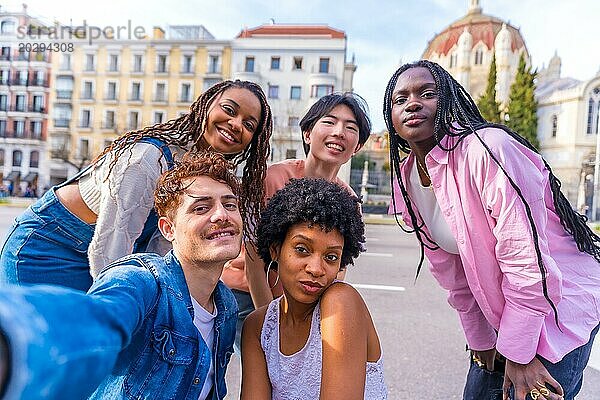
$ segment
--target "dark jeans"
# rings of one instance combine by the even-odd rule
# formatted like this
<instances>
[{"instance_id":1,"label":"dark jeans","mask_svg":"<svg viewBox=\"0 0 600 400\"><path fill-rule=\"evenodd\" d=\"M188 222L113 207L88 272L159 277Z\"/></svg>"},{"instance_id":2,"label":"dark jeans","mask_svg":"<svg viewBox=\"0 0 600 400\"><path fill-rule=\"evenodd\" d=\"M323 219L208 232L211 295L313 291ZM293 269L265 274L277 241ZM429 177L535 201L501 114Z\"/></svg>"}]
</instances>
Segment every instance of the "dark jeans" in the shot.
<instances>
[{"instance_id":1,"label":"dark jeans","mask_svg":"<svg viewBox=\"0 0 600 400\"><path fill-rule=\"evenodd\" d=\"M243 291L235 289L231 289L237 302L239 311L238 314L238 318L236 326L236 332L234 345L235 351L241 354L241 336L243 323L246 317L255 309L252 300L250 293Z\"/></svg>"},{"instance_id":2,"label":"dark jeans","mask_svg":"<svg viewBox=\"0 0 600 400\"><path fill-rule=\"evenodd\" d=\"M575 349L563 357L562 360L554 364L539 356L537 356L553 378L560 383L565 393L564 400L574 400L581 388L583 381L583 372L588 362L595 336L598 332L600 325L598 325L591 333L590 339L587 344ZM463 395L463 400L502 400L503 371L497 371L491 372L477 366L471 358L471 364L467 377ZM515 399L511 389L510 398ZM525 399L529 400L532 398L528 395Z\"/></svg>"}]
</instances>

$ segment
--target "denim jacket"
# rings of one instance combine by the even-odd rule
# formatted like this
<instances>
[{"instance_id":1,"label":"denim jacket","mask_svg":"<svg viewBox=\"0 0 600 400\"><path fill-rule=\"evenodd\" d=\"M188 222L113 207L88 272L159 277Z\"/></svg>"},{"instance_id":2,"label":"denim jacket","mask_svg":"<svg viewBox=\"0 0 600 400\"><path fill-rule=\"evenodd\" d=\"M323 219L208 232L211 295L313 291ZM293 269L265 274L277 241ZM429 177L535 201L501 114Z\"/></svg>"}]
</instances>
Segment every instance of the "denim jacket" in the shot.
<instances>
[{"instance_id":1,"label":"denim jacket","mask_svg":"<svg viewBox=\"0 0 600 400\"><path fill-rule=\"evenodd\" d=\"M0 289L0 326L7 335L11 352L11 377L5 398L84 398L91 395L92 399L198 399L209 369L211 353L215 370L215 377L211 399L223 399L226 393L225 378L226 367L233 352L237 307L233 293L219 281L213 295L218 314L214 323L215 334L214 347L210 352L193 322L193 308L182 268L172 251L163 257L153 254L135 254L124 258L106 267L94 283L87 295L70 289L53 287L5 287Z\"/></svg>"}]
</instances>

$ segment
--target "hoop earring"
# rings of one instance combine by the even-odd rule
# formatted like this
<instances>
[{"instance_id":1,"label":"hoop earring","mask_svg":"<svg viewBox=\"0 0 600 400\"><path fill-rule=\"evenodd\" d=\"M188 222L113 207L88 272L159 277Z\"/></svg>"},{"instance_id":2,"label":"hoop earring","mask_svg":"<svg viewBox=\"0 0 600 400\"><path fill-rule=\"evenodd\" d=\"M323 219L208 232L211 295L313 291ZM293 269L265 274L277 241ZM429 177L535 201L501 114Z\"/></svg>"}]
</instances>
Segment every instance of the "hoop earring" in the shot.
<instances>
[{"instance_id":1,"label":"hoop earring","mask_svg":"<svg viewBox=\"0 0 600 400\"><path fill-rule=\"evenodd\" d=\"M277 260L271 260L271 261L268 266L267 271L267 282L268 280L268 272L272 269L276 271L277 273L277 277L275 282L272 286L270 285L269 284L269 288L272 289L278 284L280 276L279 273L278 268L278 264Z\"/></svg>"}]
</instances>

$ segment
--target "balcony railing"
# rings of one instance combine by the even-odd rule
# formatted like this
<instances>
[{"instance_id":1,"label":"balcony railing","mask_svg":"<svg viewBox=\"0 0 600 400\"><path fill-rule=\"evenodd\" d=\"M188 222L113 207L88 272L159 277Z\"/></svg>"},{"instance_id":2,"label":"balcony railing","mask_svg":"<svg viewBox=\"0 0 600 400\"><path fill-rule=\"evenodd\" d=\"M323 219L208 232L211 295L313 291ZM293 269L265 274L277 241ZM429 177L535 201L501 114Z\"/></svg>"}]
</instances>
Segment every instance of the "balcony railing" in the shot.
<instances>
[{"instance_id":1,"label":"balcony railing","mask_svg":"<svg viewBox=\"0 0 600 400\"><path fill-rule=\"evenodd\" d=\"M42 87L49 88L49 80L39 80L35 78L29 79L14 78L12 79L7 79L0 81L0 85L17 86L31 86Z\"/></svg>"},{"instance_id":2,"label":"balcony railing","mask_svg":"<svg viewBox=\"0 0 600 400\"><path fill-rule=\"evenodd\" d=\"M25 130L21 131L8 131L0 132L0 137L3 138L23 139L27 139L42 140L41 133L39 133L33 132L28 130Z\"/></svg>"},{"instance_id":3,"label":"balcony railing","mask_svg":"<svg viewBox=\"0 0 600 400\"><path fill-rule=\"evenodd\" d=\"M55 119L54 122L54 126L58 128L69 128L70 126L70 119Z\"/></svg>"},{"instance_id":4,"label":"balcony railing","mask_svg":"<svg viewBox=\"0 0 600 400\"><path fill-rule=\"evenodd\" d=\"M44 113L46 112L46 109L44 107L32 106L30 107L29 108L29 112Z\"/></svg>"},{"instance_id":5,"label":"balcony railing","mask_svg":"<svg viewBox=\"0 0 600 400\"><path fill-rule=\"evenodd\" d=\"M72 99L72 95L73 91L71 90L58 90L57 88L56 93L57 100L58 99L68 99L68 100Z\"/></svg>"}]
</instances>

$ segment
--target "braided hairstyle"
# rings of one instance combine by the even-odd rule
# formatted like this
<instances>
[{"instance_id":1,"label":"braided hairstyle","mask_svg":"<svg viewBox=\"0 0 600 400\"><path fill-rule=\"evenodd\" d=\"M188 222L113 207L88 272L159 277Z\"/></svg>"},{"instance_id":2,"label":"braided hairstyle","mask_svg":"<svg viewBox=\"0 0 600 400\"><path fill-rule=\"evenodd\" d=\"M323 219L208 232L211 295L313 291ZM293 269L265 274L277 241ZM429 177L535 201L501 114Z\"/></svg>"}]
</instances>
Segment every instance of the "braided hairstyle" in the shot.
<instances>
[{"instance_id":1,"label":"braided hairstyle","mask_svg":"<svg viewBox=\"0 0 600 400\"><path fill-rule=\"evenodd\" d=\"M467 135L474 134L493 160L502 171L523 203L532 232L532 236L542 280L543 293L555 313L555 320L558 327L558 314L555 306L549 297L546 282L546 269L543 263L538 241L537 229L531 213L531 210L520 189L476 131L486 127L498 128L534 152L539 153L527 140L503 125L489 123L481 115L474 101L465 89L444 69L438 64L425 60L421 60L400 67L393 75L387 85L384 98L383 111L384 117L389 134L390 146L390 159L393 166L391 170L391 182L394 183L394 173L413 226L413 230L406 229L395 219L404 231L415 233L421 245L421 255L417 271L418 277L424 258L424 248L434 250L440 247L423 231L423 223L419 223L401 176L400 165L404 158L401 158L401 151L407 153L411 151L408 142L397 135L392 120L392 95L399 76L409 68L425 67L433 77L438 95L438 101L434 124L434 139L437 146L446 151L453 151ZM556 212L565 231L573 236L579 250L591 255L600 263L600 238L586 224L587 218L574 210L560 189L561 184L546 161L542 157L545 167L549 173L549 180ZM456 137L453 145L446 147L440 141L445 136ZM392 202L395 209L395 194L392 190Z\"/></svg>"},{"instance_id":2,"label":"braided hairstyle","mask_svg":"<svg viewBox=\"0 0 600 400\"><path fill-rule=\"evenodd\" d=\"M216 84L201 94L198 98L190 107L189 113L163 123L157 124L133 131L127 132L118 138L97 157L92 161L95 163L108 153L114 154L109 169L109 174L120 156L126 151L131 155L134 144L145 138L150 137L158 139L169 145L184 147L191 145L194 152L202 150L201 145L201 139L205 131L208 114L211 106L217 97L230 88L239 88L249 90L258 98L261 105L261 118L250 143L242 152L232 155L225 155L235 166L245 161L240 194L240 210L244 219L244 233L251 241L254 236L254 224L248 222L259 220L264 197L263 183L266 175L267 160L270 152L269 140L272 133L272 114L263 91L260 86L252 82L236 80L227 80Z\"/></svg>"}]
</instances>

